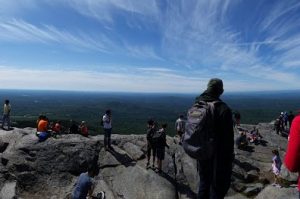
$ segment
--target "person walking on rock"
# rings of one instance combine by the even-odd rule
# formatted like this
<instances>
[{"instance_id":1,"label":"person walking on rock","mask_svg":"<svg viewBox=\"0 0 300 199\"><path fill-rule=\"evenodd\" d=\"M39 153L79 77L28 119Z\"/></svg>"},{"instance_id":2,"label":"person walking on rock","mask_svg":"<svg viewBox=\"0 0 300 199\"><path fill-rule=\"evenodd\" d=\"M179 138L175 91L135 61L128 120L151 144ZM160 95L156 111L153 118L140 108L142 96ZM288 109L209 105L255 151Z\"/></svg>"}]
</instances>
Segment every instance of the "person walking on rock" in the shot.
<instances>
[{"instance_id":1,"label":"person walking on rock","mask_svg":"<svg viewBox=\"0 0 300 199\"><path fill-rule=\"evenodd\" d=\"M111 145L111 141L112 125L112 113L110 109L108 109L105 114L102 119L104 131L104 146L106 150L113 149Z\"/></svg>"},{"instance_id":2,"label":"person walking on rock","mask_svg":"<svg viewBox=\"0 0 300 199\"><path fill-rule=\"evenodd\" d=\"M223 199L225 196L230 186L232 170L232 165L234 158L234 137L232 111L220 98L223 92L223 83L221 79L213 78L208 82L207 89L198 97L197 97L194 105L188 112L188 117L186 123L186 127L183 142L183 147L186 153L198 161L198 169L200 180L197 199Z\"/></svg>"},{"instance_id":3,"label":"person walking on rock","mask_svg":"<svg viewBox=\"0 0 300 199\"><path fill-rule=\"evenodd\" d=\"M300 115L297 115L293 120L290 131L289 139L288 143L287 150L285 157L284 163L285 163L287 169L292 172L296 172L300 173ZM300 178L298 178L298 183L299 199L300 197Z\"/></svg>"},{"instance_id":4,"label":"person walking on rock","mask_svg":"<svg viewBox=\"0 0 300 199\"><path fill-rule=\"evenodd\" d=\"M282 162L280 157L279 154L278 150L274 149L276 150L272 150L272 152L274 156L272 159L272 169L274 176L274 183L272 185L276 187L281 188L281 186L279 184L279 177L281 169Z\"/></svg>"},{"instance_id":5,"label":"person walking on rock","mask_svg":"<svg viewBox=\"0 0 300 199\"><path fill-rule=\"evenodd\" d=\"M182 116L181 114L177 120L176 119L175 125L175 129L180 140L179 143L181 146L182 142L182 137L185 130L185 122L183 114Z\"/></svg>"},{"instance_id":6,"label":"person walking on rock","mask_svg":"<svg viewBox=\"0 0 300 199\"><path fill-rule=\"evenodd\" d=\"M10 130L10 120L11 106L9 100L5 100L4 103L3 112L2 125L2 129L4 129L4 128L5 122L7 126L7 130Z\"/></svg>"}]
</instances>

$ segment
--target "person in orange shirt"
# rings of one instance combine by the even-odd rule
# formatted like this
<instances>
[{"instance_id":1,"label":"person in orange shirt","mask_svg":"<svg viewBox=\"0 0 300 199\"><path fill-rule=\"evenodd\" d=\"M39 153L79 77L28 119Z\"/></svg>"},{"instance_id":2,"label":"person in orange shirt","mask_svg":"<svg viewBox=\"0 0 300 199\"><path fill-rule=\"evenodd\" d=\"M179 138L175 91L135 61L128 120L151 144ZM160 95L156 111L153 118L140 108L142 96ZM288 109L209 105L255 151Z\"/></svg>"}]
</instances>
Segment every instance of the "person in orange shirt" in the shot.
<instances>
[{"instance_id":1,"label":"person in orange shirt","mask_svg":"<svg viewBox=\"0 0 300 199\"><path fill-rule=\"evenodd\" d=\"M80 130L80 131L83 136L88 137L88 129L86 125L85 121L82 121L80 127L79 126Z\"/></svg>"},{"instance_id":2,"label":"person in orange shirt","mask_svg":"<svg viewBox=\"0 0 300 199\"><path fill-rule=\"evenodd\" d=\"M48 127L49 121L48 123L48 118L46 116L42 115L39 118L37 128L37 136L39 137L39 141L45 141L49 136Z\"/></svg>"}]
</instances>

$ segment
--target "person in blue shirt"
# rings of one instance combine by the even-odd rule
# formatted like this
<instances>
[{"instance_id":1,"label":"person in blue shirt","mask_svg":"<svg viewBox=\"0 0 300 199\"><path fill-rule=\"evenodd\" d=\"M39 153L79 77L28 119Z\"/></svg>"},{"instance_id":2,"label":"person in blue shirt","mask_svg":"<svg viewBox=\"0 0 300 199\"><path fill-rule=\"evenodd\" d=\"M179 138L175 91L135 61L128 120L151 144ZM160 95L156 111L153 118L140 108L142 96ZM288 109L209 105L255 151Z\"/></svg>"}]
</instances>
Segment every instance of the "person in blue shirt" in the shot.
<instances>
[{"instance_id":1,"label":"person in blue shirt","mask_svg":"<svg viewBox=\"0 0 300 199\"><path fill-rule=\"evenodd\" d=\"M104 193L105 192L100 192L96 197L92 196L94 187L94 182L93 178L97 175L98 172L96 171L98 170L95 165L91 165L88 167L88 171L84 173L81 173L76 183L76 185L72 195L72 199L86 199L88 195L90 199L91 198L98 198L100 199L105 198Z\"/></svg>"}]
</instances>

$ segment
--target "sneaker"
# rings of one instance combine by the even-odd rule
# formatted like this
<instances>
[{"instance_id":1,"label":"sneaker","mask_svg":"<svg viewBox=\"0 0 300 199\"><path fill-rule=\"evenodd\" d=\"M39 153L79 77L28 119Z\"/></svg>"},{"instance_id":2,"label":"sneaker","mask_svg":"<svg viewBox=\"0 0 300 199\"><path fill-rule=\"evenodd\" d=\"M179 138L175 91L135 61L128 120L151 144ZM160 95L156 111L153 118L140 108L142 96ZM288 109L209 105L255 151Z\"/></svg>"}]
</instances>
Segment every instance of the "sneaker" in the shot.
<instances>
[{"instance_id":1,"label":"sneaker","mask_svg":"<svg viewBox=\"0 0 300 199\"><path fill-rule=\"evenodd\" d=\"M281 185L277 184L276 183L275 187L279 188L283 187Z\"/></svg>"},{"instance_id":2,"label":"sneaker","mask_svg":"<svg viewBox=\"0 0 300 199\"><path fill-rule=\"evenodd\" d=\"M100 191L97 195L97 199L105 199L105 192L104 191Z\"/></svg>"}]
</instances>

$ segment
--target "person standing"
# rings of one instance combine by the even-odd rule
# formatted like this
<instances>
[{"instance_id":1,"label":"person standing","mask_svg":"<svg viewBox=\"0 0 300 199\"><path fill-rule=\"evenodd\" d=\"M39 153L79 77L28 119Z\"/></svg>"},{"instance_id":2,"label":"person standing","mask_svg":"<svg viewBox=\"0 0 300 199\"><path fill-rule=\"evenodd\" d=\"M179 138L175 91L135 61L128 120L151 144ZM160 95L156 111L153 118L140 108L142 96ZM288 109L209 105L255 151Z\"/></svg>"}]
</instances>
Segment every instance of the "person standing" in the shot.
<instances>
[{"instance_id":1,"label":"person standing","mask_svg":"<svg viewBox=\"0 0 300 199\"><path fill-rule=\"evenodd\" d=\"M182 137L185 130L185 122L183 114L182 116L181 114L177 120L176 119L175 125L175 129L180 140L179 143L181 146L182 142Z\"/></svg>"},{"instance_id":2,"label":"person standing","mask_svg":"<svg viewBox=\"0 0 300 199\"><path fill-rule=\"evenodd\" d=\"M198 163L198 169L200 180L197 199L223 199L225 196L230 186L232 170L232 165L234 158L234 137L232 111L220 98L223 92L223 81L217 78L213 78L208 82L206 90L201 95L197 97L194 106L189 110L185 133L184 135L183 146L186 152L192 157L197 159ZM203 148L207 149L204 152Z\"/></svg>"},{"instance_id":3,"label":"person standing","mask_svg":"<svg viewBox=\"0 0 300 199\"><path fill-rule=\"evenodd\" d=\"M290 131L288 143L287 150L285 157L284 163L285 163L287 169L292 172L296 172L300 173L300 115L297 115L293 120ZM299 199L300 197L300 178L298 178L298 183Z\"/></svg>"},{"instance_id":4,"label":"person standing","mask_svg":"<svg viewBox=\"0 0 300 199\"><path fill-rule=\"evenodd\" d=\"M111 141L112 125L112 113L110 109L109 109L107 110L106 111L104 116L103 114L102 123L103 121L104 135L104 146L106 150L113 149L111 145Z\"/></svg>"},{"instance_id":5,"label":"person standing","mask_svg":"<svg viewBox=\"0 0 300 199\"><path fill-rule=\"evenodd\" d=\"M153 143L152 139L154 134L156 130L155 126L155 122L151 119L147 122L147 132L146 136L147 142L147 166L146 164L147 170L150 166L151 152L152 150L152 166L154 169L155 165L156 149Z\"/></svg>"},{"instance_id":6,"label":"person standing","mask_svg":"<svg viewBox=\"0 0 300 199\"><path fill-rule=\"evenodd\" d=\"M3 113L2 124L2 129L4 129L4 128L5 122L7 126L7 130L10 130L10 120L11 106L9 100L5 100L4 103Z\"/></svg>"},{"instance_id":7,"label":"person standing","mask_svg":"<svg viewBox=\"0 0 300 199\"><path fill-rule=\"evenodd\" d=\"M291 110L288 116L289 128L291 128L291 125L293 120L295 116Z\"/></svg>"}]
</instances>

